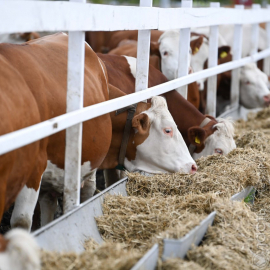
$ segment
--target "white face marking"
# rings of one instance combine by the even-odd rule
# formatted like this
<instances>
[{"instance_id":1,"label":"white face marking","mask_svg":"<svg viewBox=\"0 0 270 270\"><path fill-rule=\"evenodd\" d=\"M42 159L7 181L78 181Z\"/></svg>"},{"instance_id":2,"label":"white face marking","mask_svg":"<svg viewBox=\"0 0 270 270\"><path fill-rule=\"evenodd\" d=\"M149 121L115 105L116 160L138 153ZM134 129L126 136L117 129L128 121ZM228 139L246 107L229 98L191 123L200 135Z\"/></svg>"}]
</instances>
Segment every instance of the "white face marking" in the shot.
<instances>
[{"instance_id":1,"label":"white face marking","mask_svg":"<svg viewBox=\"0 0 270 270\"><path fill-rule=\"evenodd\" d=\"M225 119L217 118L218 124L214 125L217 129L213 134L206 139L204 150L199 153L193 153L193 155L192 155L195 160L203 156L206 156L216 154L221 154L226 155L231 151L237 147L233 138L234 134L234 128L230 120Z\"/></svg>"},{"instance_id":2,"label":"white face marking","mask_svg":"<svg viewBox=\"0 0 270 270\"><path fill-rule=\"evenodd\" d=\"M29 233L22 229L13 229L5 235L5 239L9 242L5 251L0 253L0 264L1 270L26 270L24 269L39 270L40 268L40 263L39 248L33 236L32 237Z\"/></svg>"},{"instance_id":3,"label":"white face marking","mask_svg":"<svg viewBox=\"0 0 270 270\"><path fill-rule=\"evenodd\" d=\"M12 213L11 222L11 226L12 228L17 227L22 227L27 230L30 231L32 223L32 219L34 211L37 202L40 186L37 192L34 188L29 188L25 185L17 197L15 202L14 209Z\"/></svg>"},{"instance_id":4,"label":"white face marking","mask_svg":"<svg viewBox=\"0 0 270 270\"><path fill-rule=\"evenodd\" d=\"M143 143L137 146L136 159L129 161L125 158L125 167L130 171L135 171L137 170L149 173L156 173L177 172L181 171L185 173L190 173L192 169L192 164L195 168L195 163L191 156L185 143L170 113L169 113L165 99L161 97L152 97L152 105L150 109L143 112L148 115L150 122L150 128L149 135Z\"/></svg>"},{"instance_id":5,"label":"white face marking","mask_svg":"<svg viewBox=\"0 0 270 270\"><path fill-rule=\"evenodd\" d=\"M137 60L136 58L123 55L126 59L130 67L131 74L132 74L135 79L136 77L136 60Z\"/></svg>"},{"instance_id":6,"label":"white face marking","mask_svg":"<svg viewBox=\"0 0 270 270\"><path fill-rule=\"evenodd\" d=\"M240 83L241 81L240 90L240 101L242 105L249 109L262 107L270 105L270 93L268 87L268 80L267 75L258 69L254 63L250 63L242 67L240 73Z\"/></svg>"}]
</instances>

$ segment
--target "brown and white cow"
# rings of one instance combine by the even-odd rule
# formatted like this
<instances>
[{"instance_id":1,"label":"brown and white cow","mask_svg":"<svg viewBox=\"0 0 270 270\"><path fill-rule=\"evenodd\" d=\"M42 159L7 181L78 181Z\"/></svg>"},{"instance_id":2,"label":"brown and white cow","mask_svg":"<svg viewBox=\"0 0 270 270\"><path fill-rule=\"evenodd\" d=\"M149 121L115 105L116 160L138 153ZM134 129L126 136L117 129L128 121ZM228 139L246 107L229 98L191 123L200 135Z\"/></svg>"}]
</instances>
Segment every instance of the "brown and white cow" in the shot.
<instances>
[{"instance_id":1,"label":"brown and white cow","mask_svg":"<svg viewBox=\"0 0 270 270\"><path fill-rule=\"evenodd\" d=\"M1 92L6 101L1 115L5 115L5 111L9 111L11 116L1 121L3 134L64 114L66 110L67 64L68 36L63 33L49 36L20 45L2 44L0 48L3 64L1 68L5 69L1 82L7 90ZM151 104L139 103L132 121L132 126L124 165L129 171L139 170L151 173L183 171L187 173L196 171L196 166L167 108L165 100L160 97L154 97ZM3 161L1 165L1 172L4 177L0 208L2 214L16 198L15 205L11 221L13 227L23 227L30 230L33 211L39 188L41 176L45 169L48 160L60 169L64 169L65 137L65 131L61 131L45 139L0 157ZM113 112L87 121L83 123L82 165L86 165L89 173L98 168L114 168L118 163L118 156L124 128L127 116L127 111L117 115ZM107 83L106 69L104 65L90 47L86 45L85 52L84 106L88 106L125 95L119 89ZM10 107L14 94L16 103ZM19 95L16 94L18 90L23 93ZM87 186L85 193L91 188ZM9 85L8 81L13 81Z\"/></svg>"},{"instance_id":2,"label":"brown and white cow","mask_svg":"<svg viewBox=\"0 0 270 270\"><path fill-rule=\"evenodd\" d=\"M169 110L188 147L191 145L196 146L192 157L196 158L217 153L222 154L226 154L236 147L233 137L234 129L230 121L225 119L216 119L211 117L207 120L208 117L204 115L194 108L194 106L185 100L177 91L174 90L163 94L167 102ZM136 58L124 56L109 55L97 54L105 64L107 69L109 81L111 84L117 87L127 94L132 94L135 90L136 62ZM166 77L161 72L150 65L149 68L149 75L148 88L168 81ZM202 127L199 126L207 122L209 123Z\"/></svg>"},{"instance_id":3,"label":"brown and white cow","mask_svg":"<svg viewBox=\"0 0 270 270\"><path fill-rule=\"evenodd\" d=\"M159 42L151 42L150 47L150 52L149 63L153 66L159 70L168 70L166 69L162 69L161 62L167 67L171 62L176 60L173 58L167 58L167 52L163 52L162 57L159 50ZM134 57L137 58L137 41L131 40L124 40L120 42L118 47L110 51L108 54L123 55ZM199 110L200 100L200 95L197 83L194 82L188 85L188 93L187 100L193 104ZM192 54L197 53L200 48L202 41L202 36L191 42L190 46ZM166 75L170 77L170 73ZM172 78L176 79L176 75ZM163 62L166 61L166 63Z\"/></svg>"}]
</instances>

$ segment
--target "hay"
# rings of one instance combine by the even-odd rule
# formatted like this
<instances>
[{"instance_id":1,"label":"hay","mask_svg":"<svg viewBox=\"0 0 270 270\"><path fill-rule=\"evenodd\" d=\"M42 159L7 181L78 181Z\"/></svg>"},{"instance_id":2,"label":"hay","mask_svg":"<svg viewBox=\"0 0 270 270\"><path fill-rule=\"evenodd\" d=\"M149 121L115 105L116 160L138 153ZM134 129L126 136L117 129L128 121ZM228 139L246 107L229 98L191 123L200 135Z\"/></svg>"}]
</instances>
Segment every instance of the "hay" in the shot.
<instances>
[{"instance_id":1,"label":"hay","mask_svg":"<svg viewBox=\"0 0 270 270\"><path fill-rule=\"evenodd\" d=\"M237 120L235 123L235 134L241 135L243 133L247 131L258 130L262 131L266 134L270 134L270 108L268 107L256 113L249 113L247 119L247 121L241 120Z\"/></svg>"},{"instance_id":2,"label":"hay","mask_svg":"<svg viewBox=\"0 0 270 270\"><path fill-rule=\"evenodd\" d=\"M206 269L232 270L246 269L244 270L252 269L250 266L250 262L240 256L232 250L224 246L216 245L206 245L197 247L189 251L187 255L189 259L198 264L202 267Z\"/></svg>"},{"instance_id":3,"label":"hay","mask_svg":"<svg viewBox=\"0 0 270 270\"><path fill-rule=\"evenodd\" d=\"M112 241L124 243L133 248L139 248L144 251L150 248L153 244L157 242L161 244L164 237L179 238L183 236L191 229L198 225L207 215L191 214L184 210L182 206L188 203L185 198L174 196L167 197L165 200L163 196L156 196L152 198L129 197L117 196L106 196L103 206L104 215L100 217L96 218L97 223L100 233L104 239Z\"/></svg>"},{"instance_id":4,"label":"hay","mask_svg":"<svg viewBox=\"0 0 270 270\"><path fill-rule=\"evenodd\" d=\"M205 269L196 263L191 261L189 261L183 260L178 258L175 258L171 259L166 260L168 261L163 262L159 268L159 269L164 270L201 270Z\"/></svg>"},{"instance_id":5,"label":"hay","mask_svg":"<svg viewBox=\"0 0 270 270\"><path fill-rule=\"evenodd\" d=\"M250 148L270 154L270 136L260 131L246 131L248 132L244 132L240 137L239 135L236 139L236 143L237 147L244 148Z\"/></svg>"},{"instance_id":6,"label":"hay","mask_svg":"<svg viewBox=\"0 0 270 270\"><path fill-rule=\"evenodd\" d=\"M119 269L124 270L128 270L144 255L138 251L134 250L127 250L125 245L117 243L106 243L89 252L87 251L81 254L73 253L59 253L44 251L41 252L42 270L108 270L115 270Z\"/></svg>"},{"instance_id":7,"label":"hay","mask_svg":"<svg viewBox=\"0 0 270 270\"><path fill-rule=\"evenodd\" d=\"M257 188L262 188L264 182L269 182L270 170L270 156L253 149L243 149L237 148L229 153L227 156L223 156L215 155L201 158L197 160L198 172L193 175L189 175L177 173L173 174L163 174L151 176L143 176L137 173L127 173L128 178L127 191L129 195L147 197L152 197L153 195L158 193L166 196L169 195L177 195L198 194L212 192L227 197L239 192L244 188L248 186L254 186Z\"/></svg>"}]
</instances>

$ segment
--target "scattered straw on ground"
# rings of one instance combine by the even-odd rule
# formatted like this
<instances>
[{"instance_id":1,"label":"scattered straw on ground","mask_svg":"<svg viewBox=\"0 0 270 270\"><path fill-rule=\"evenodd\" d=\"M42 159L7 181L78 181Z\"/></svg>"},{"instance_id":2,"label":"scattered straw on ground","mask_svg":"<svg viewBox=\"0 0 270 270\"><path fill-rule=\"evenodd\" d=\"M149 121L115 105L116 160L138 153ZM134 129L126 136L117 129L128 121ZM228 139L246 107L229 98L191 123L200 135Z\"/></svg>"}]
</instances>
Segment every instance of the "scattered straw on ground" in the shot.
<instances>
[{"instance_id":1,"label":"scattered straw on ground","mask_svg":"<svg viewBox=\"0 0 270 270\"><path fill-rule=\"evenodd\" d=\"M42 270L114 270L118 269L125 270L130 270L135 263L144 255L136 250L127 250L125 245L117 243L106 243L98 247L97 247L90 252L83 252L82 254L72 253L58 253L52 252L42 251L41 256L42 266Z\"/></svg>"}]
</instances>

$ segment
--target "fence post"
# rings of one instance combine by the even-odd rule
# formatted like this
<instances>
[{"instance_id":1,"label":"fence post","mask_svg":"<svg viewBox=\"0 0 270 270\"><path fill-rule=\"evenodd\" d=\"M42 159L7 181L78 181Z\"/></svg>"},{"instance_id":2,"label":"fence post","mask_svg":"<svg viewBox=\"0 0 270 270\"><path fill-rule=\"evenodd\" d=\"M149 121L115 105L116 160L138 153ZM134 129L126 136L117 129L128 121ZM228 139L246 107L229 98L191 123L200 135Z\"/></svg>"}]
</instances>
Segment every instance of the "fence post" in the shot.
<instances>
[{"instance_id":1,"label":"fence post","mask_svg":"<svg viewBox=\"0 0 270 270\"><path fill-rule=\"evenodd\" d=\"M268 58L265 58L263 64L264 62L263 71L268 75L266 76L270 76L270 57L266 57ZM267 48L270 48L270 22L267 22L266 25L267 42ZM267 8L270 9L270 5L267 5Z\"/></svg>"},{"instance_id":2,"label":"fence post","mask_svg":"<svg viewBox=\"0 0 270 270\"><path fill-rule=\"evenodd\" d=\"M233 61L241 59L242 53L242 40L243 32L242 28L243 28L241 24L236 24L234 27L234 36L232 52L233 56ZM240 84L239 80L240 80L239 68L232 70L231 90L231 108L238 107L239 101L239 96ZM244 5L235 5L236 10L237 9L244 9Z\"/></svg>"},{"instance_id":3,"label":"fence post","mask_svg":"<svg viewBox=\"0 0 270 270\"><path fill-rule=\"evenodd\" d=\"M82 123L80 123L71 127L66 130L66 139L65 162L64 191L64 214L79 205L80 201L80 190L81 168L81 159L82 137ZM85 37L85 32L81 31L69 31L68 48L68 61L67 84L67 112L69 112L83 108L84 80L84 69L85 47L84 43ZM85 0L70 0L70 2L76 2L85 3Z\"/></svg>"},{"instance_id":4,"label":"fence post","mask_svg":"<svg viewBox=\"0 0 270 270\"><path fill-rule=\"evenodd\" d=\"M251 45L251 50L250 54L252 55L258 52L258 47L259 31L259 25L257 22L256 24L252 24L251 41L252 47ZM261 5L259 4L252 4L252 8L253 10L257 10L261 8Z\"/></svg>"},{"instance_id":5,"label":"fence post","mask_svg":"<svg viewBox=\"0 0 270 270\"><path fill-rule=\"evenodd\" d=\"M137 55L136 74L135 92L143 90L147 88L148 88L148 80L149 66L150 44L151 30L139 30L138 33ZM140 0L140 6L143 7L152 7L152 0Z\"/></svg>"},{"instance_id":6,"label":"fence post","mask_svg":"<svg viewBox=\"0 0 270 270\"><path fill-rule=\"evenodd\" d=\"M206 113L214 117L216 117L216 109L217 87L217 75L208 78L207 81L207 100ZM218 33L219 35L218 25L215 25L210 27L209 40L209 51L208 64L208 68L209 68L217 66L218 62ZM220 7L220 3L216 2L211 2L210 5L211 8L218 8Z\"/></svg>"},{"instance_id":7,"label":"fence post","mask_svg":"<svg viewBox=\"0 0 270 270\"><path fill-rule=\"evenodd\" d=\"M189 56L190 44L190 28L184 28L179 30L179 50L178 65L177 78L188 75L188 70L190 62ZM188 86L186 85L176 89L186 100L187 98L187 90ZM182 0L181 8L192 8L192 5L193 1L191 0Z\"/></svg>"}]
</instances>

